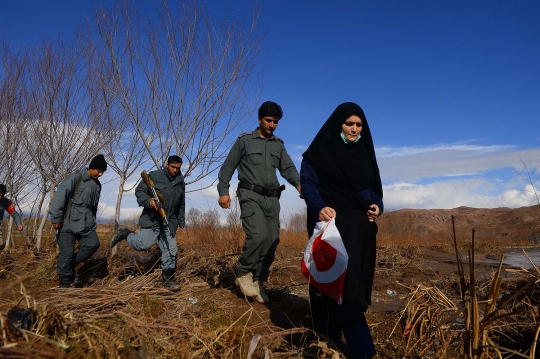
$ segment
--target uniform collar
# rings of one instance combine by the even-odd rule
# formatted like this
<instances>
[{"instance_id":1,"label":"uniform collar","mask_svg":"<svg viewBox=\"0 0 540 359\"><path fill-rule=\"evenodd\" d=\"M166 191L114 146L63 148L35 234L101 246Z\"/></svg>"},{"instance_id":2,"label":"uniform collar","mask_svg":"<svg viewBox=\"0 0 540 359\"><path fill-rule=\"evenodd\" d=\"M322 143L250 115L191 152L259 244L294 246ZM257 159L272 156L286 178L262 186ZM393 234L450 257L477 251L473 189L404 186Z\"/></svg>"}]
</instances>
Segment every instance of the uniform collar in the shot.
<instances>
[{"instance_id":1,"label":"uniform collar","mask_svg":"<svg viewBox=\"0 0 540 359\"><path fill-rule=\"evenodd\" d=\"M81 170L82 180L86 181L87 180L92 179L88 173L88 168L83 169L85 170Z\"/></svg>"},{"instance_id":2,"label":"uniform collar","mask_svg":"<svg viewBox=\"0 0 540 359\"><path fill-rule=\"evenodd\" d=\"M275 140L275 136L273 135L269 138L265 138L260 136L257 130L259 128L256 128L252 133L252 137L253 139L258 138L265 140L265 139L268 140Z\"/></svg>"},{"instance_id":3,"label":"uniform collar","mask_svg":"<svg viewBox=\"0 0 540 359\"><path fill-rule=\"evenodd\" d=\"M182 181L183 179L182 173L180 171L176 177L172 178L168 172L167 168L162 168L162 170L164 174L169 181L173 183L173 185L177 183Z\"/></svg>"}]
</instances>

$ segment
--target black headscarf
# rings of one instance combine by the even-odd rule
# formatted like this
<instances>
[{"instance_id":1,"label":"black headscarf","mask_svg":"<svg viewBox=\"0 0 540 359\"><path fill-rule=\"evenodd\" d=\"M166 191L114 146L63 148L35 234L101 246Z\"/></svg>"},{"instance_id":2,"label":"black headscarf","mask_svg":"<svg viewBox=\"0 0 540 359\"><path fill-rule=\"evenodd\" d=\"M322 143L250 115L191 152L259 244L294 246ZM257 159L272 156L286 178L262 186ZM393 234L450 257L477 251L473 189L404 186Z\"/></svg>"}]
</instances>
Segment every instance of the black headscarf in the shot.
<instances>
[{"instance_id":1,"label":"black headscarf","mask_svg":"<svg viewBox=\"0 0 540 359\"><path fill-rule=\"evenodd\" d=\"M321 128L302 157L310 163L318 175L320 184L319 190L323 198L331 204L366 208L372 203L366 203L358 196L358 192L369 187L382 198L383 194L381 181L371 134L367 120L361 107L351 102L347 102L338 106ZM351 115L357 115L362 121L361 138L355 143L345 144L341 137L342 125Z\"/></svg>"}]
</instances>

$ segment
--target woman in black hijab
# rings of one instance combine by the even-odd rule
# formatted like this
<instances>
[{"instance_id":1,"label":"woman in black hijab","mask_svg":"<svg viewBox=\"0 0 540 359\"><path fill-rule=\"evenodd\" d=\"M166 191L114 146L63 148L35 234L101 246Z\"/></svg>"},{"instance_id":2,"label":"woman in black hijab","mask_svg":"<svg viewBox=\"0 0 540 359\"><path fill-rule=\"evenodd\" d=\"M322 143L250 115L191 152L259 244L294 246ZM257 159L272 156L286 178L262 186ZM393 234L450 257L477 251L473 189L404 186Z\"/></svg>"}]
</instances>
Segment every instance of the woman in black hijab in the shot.
<instances>
[{"instance_id":1,"label":"woman in black hijab","mask_svg":"<svg viewBox=\"0 0 540 359\"><path fill-rule=\"evenodd\" d=\"M307 230L311 238L316 222L329 220L333 217L348 253L349 260L345 278L343 301L340 305L310 285L310 302L314 329L319 332L328 336L341 347L347 347L352 358L369 358L376 354L372 338L364 314L371 302L371 296L375 266L377 225L374 220L383 212L382 187L371 134L363 110L355 103L348 102L339 105L322 127L304 154L300 173L302 193L308 207ZM345 337L346 345L341 340L342 333Z\"/></svg>"}]
</instances>

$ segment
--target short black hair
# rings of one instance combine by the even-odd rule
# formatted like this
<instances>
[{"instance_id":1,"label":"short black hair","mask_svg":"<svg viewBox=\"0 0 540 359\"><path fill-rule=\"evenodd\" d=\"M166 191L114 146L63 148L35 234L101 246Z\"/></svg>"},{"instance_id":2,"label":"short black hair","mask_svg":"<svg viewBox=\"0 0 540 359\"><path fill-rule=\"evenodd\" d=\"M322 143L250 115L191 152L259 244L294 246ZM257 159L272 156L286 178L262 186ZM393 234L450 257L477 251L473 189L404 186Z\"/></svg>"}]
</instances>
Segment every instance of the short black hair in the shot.
<instances>
[{"instance_id":1,"label":"short black hair","mask_svg":"<svg viewBox=\"0 0 540 359\"><path fill-rule=\"evenodd\" d=\"M258 111L258 116L259 118L268 117L266 116L274 117L278 120L282 118L283 114L282 108L277 103L270 101L265 101L260 107Z\"/></svg>"},{"instance_id":2,"label":"short black hair","mask_svg":"<svg viewBox=\"0 0 540 359\"><path fill-rule=\"evenodd\" d=\"M176 155L171 155L173 156L168 157L167 163L169 164L173 163L177 163L181 164L183 163L181 157L180 157Z\"/></svg>"},{"instance_id":3,"label":"short black hair","mask_svg":"<svg viewBox=\"0 0 540 359\"><path fill-rule=\"evenodd\" d=\"M4 195L7 193L7 188L4 184L0 184L0 193Z\"/></svg>"}]
</instances>

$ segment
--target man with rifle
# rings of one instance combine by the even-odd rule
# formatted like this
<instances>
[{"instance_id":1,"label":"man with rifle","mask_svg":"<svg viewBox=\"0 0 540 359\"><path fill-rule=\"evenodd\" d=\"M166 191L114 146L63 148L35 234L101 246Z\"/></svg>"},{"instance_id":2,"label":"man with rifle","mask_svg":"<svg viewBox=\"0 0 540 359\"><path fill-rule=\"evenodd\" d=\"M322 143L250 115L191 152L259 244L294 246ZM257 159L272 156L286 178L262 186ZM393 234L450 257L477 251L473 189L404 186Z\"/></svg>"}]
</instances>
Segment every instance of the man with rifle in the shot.
<instances>
[{"instance_id":1,"label":"man with rifle","mask_svg":"<svg viewBox=\"0 0 540 359\"><path fill-rule=\"evenodd\" d=\"M143 179L136 188L135 193L138 204L144 208L139 220L140 229L137 234L125 227L119 227L111 239L109 247L113 247L126 238L128 244L132 249L141 251L150 249L157 241L162 253L161 262L163 287L172 291L177 291L181 288L175 281L177 246L176 233L177 227L185 228L185 185L184 178L180 171L182 160L179 156L174 155L169 157L165 168L148 173L144 171L141 175Z\"/></svg>"}]
</instances>

